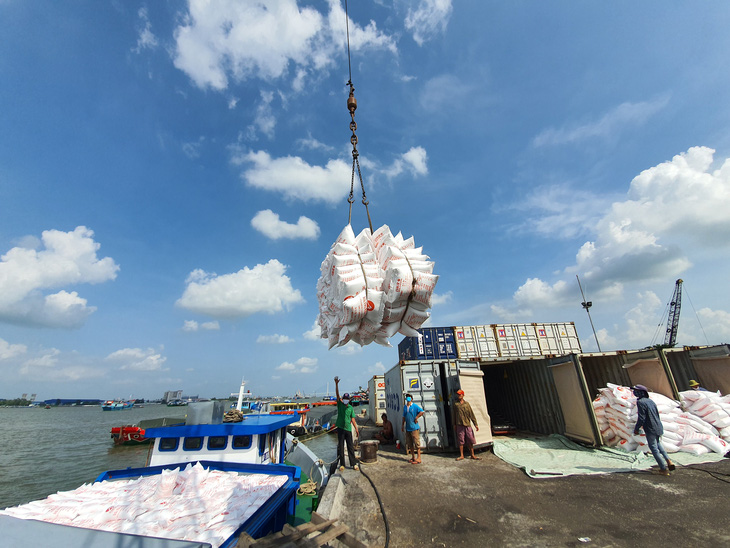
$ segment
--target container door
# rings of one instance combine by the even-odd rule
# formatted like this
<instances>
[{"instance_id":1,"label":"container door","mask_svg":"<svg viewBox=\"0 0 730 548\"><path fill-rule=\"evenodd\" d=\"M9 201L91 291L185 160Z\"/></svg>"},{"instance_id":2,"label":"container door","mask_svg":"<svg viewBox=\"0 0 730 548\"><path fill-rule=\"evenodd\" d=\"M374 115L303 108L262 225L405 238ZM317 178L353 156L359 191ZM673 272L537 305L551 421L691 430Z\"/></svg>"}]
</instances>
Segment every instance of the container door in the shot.
<instances>
[{"instance_id":1,"label":"container door","mask_svg":"<svg viewBox=\"0 0 730 548\"><path fill-rule=\"evenodd\" d=\"M672 399L678 399L672 389L667 373L660 359L656 358L640 359L624 365L623 368L627 370L632 385L641 384L647 387L650 391L658 393Z\"/></svg>"},{"instance_id":2,"label":"container door","mask_svg":"<svg viewBox=\"0 0 730 548\"><path fill-rule=\"evenodd\" d=\"M479 425L479 431L475 430L476 448L492 444L491 422L487 407L483 378L484 374L481 370L465 369L460 369L459 374L459 383L464 393L464 398L471 406Z\"/></svg>"},{"instance_id":3,"label":"container door","mask_svg":"<svg viewBox=\"0 0 730 548\"><path fill-rule=\"evenodd\" d=\"M593 445L600 445L600 439L585 379L579 365L571 360L567 360L549 366L554 380L562 410L565 426L564 436Z\"/></svg>"},{"instance_id":4,"label":"container door","mask_svg":"<svg viewBox=\"0 0 730 548\"><path fill-rule=\"evenodd\" d=\"M435 362L420 362L413 364L406 364L402 366L403 383L406 392L413 396L414 402L425 410L420 429L422 446L428 449L444 448L448 446L448 439L445 424L439 364ZM398 421L402 423L402 414Z\"/></svg>"}]
</instances>

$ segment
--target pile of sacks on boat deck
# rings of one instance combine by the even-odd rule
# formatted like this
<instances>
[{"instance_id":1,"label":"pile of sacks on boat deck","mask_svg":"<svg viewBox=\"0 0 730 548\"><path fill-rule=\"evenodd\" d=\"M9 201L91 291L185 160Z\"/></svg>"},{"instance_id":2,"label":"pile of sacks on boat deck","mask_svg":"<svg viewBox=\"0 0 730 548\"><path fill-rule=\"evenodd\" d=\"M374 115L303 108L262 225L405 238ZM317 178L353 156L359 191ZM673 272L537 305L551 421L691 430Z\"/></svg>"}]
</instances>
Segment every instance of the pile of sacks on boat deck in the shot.
<instances>
[{"instance_id":1,"label":"pile of sacks on boat deck","mask_svg":"<svg viewBox=\"0 0 730 548\"><path fill-rule=\"evenodd\" d=\"M0 513L14 517L98 530L209 543L215 547L220 546L287 481L284 475L239 474L206 469L197 463L182 470L163 470L161 474L125 481L106 481L84 485L72 491L59 492L45 499L6 509Z\"/></svg>"},{"instance_id":2,"label":"pile of sacks on boat deck","mask_svg":"<svg viewBox=\"0 0 730 548\"><path fill-rule=\"evenodd\" d=\"M725 456L730 450L730 396L721 396L717 393L688 390L680 393L681 403L657 393L650 392L649 396L657 406L664 430L662 444L668 453L681 451L701 455L712 451ZM637 417L636 399L630 388L609 383L606 388L600 389L598 397L592 402L604 443L631 452L645 452L649 451L644 433L633 435Z\"/></svg>"},{"instance_id":3,"label":"pile of sacks on boat deck","mask_svg":"<svg viewBox=\"0 0 730 548\"><path fill-rule=\"evenodd\" d=\"M432 297L438 276L433 274L434 264L415 244L413 237L404 239L401 233L393 236L388 226L384 225L371 234L367 228L356 237L349 223L340 234L321 265L321 275L317 283L319 310L318 322L322 338L328 339L330 348L353 341L363 346L374 342L390 347L388 339L398 333L408 336L418 336L418 330L429 317Z\"/></svg>"}]
</instances>

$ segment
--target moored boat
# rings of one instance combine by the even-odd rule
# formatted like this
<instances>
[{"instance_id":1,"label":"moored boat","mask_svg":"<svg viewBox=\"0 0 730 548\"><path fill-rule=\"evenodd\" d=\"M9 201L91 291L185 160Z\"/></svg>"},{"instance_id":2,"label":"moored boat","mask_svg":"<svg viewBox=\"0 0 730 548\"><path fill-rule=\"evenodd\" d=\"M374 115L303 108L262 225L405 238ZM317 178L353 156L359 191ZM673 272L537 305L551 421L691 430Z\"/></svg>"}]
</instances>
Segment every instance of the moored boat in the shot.
<instances>
[{"instance_id":1,"label":"moored boat","mask_svg":"<svg viewBox=\"0 0 730 548\"><path fill-rule=\"evenodd\" d=\"M119 410L128 409L133 407L134 403L133 401L113 400L105 400L101 405L101 409L105 411L115 410Z\"/></svg>"},{"instance_id":2,"label":"moored boat","mask_svg":"<svg viewBox=\"0 0 730 548\"><path fill-rule=\"evenodd\" d=\"M327 474L323 462L286 434L286 426L299 417L295 415L247 415L238 423L219 423L223 402L220 406L208 404L199 412L188 413L188 422L184 425L147 428L144 435L154 441L145 467L105 472L93 484L0 512L0 528L9 532L11 545L40 545L43 538L65 539L58 545L168 547L233 547L242 533L258 538L279 530L295 516L297 491L306 469L319 489L326 484ZM104 539L90 545L88 539ZM166 545L160 539L171 539Z\"/></svg>"}]
</instances>

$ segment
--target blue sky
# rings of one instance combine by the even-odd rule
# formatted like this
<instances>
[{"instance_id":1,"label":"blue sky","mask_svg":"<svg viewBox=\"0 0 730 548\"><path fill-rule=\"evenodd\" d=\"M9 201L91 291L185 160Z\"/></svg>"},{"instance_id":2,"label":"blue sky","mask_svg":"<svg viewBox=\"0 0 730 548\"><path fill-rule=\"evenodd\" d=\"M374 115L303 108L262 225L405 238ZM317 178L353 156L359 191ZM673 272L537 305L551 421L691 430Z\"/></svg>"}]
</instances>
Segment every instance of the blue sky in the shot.
<instances>
[{"instance_id":1,"label":"blue sky","mask_svg":"<svg viewBox=\"0 0 730 548\"><path fill-rule=\"evenodd\" d=\"M331 351L318 336L316 284L322 260L347 221L351 166L344 3L329 1L60 2L7 0L0 2L0 289L0 397L160 397L168 389L212 398L236 391L243 376L254 394L324 393L338 374L346 391L395 365L400 334L390 348L351 344ZM635 349L651 345L678 276L686 280L678 344L713 344L730 342L729 248L730 242L730 74L728 70L730 3L513 1L359 0L349 4L352 77L355 87L360 158L374 229L385 224L424 247L440 277L428 326L575 321L585 351L597 350L575 277L581 278L603 350ZM357 193L352 222L356 234L368 224Z\"/></svg>"}]
</instances>

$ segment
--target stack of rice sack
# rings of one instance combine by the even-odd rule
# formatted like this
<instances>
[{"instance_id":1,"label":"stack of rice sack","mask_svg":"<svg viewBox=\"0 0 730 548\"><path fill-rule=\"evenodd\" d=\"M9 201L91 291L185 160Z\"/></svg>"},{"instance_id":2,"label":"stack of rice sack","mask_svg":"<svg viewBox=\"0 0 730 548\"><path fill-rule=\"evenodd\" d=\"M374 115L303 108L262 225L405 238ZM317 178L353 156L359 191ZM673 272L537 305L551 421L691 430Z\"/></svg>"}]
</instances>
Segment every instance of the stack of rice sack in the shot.
<instances>
[{"instance_id":1,"label":"stack of rice sack","mask_svg":"<svg viewBox=\"0 0 730 548\"><path fill-rule=\"evenodd\" d=\"M718 393L706 391L702 391L688 390L689 391L680 392L681 404L685 411L701 418L705 422L711 425L719 432L719 436L727 442L730 442L730 395L722 396Z\"/></svg>"},{"instance_id":2,"label":"stack of rice sack","mask_svg":"<svg viewBox=\"0 0 730 548\"><path fill-rule=\"evenodd\" d=\"M388 226L384 225L372 234L368 228L355 237L351 225L347 225L333 245L321 265L321 275L317 283L319 310L318 322L322 338L328 339L330 348L353 341L363 346L375 342L390 347L388 339L398 333L408 336L418 336L417 331L430 316L431 300L438 276L433 274L434 263L415 246L413 237L406 239L399 233L394 237Z\"/></svg>"},{"instance_id":3,"label":"stack of rice sack","mask_svg":"<svg viewBox=\"0 0 730 548\"><path fill-rule=\"evenodd\" d=\"M667 452L682 451L698 455L712 451L723 455L730 451L730 444L720 437L717 429L701 417L690 412L683 411L679 403L658 393L649 392L649 397L656 403L664 430L662 444ZM608 383L607 387L600 389L598 397L592 402L604 442L608 446L617 447L629 452L649 452L645 434L634 435L633 431L638 418L636 400L630 388Z\"/></svg>"}]
</instances>

